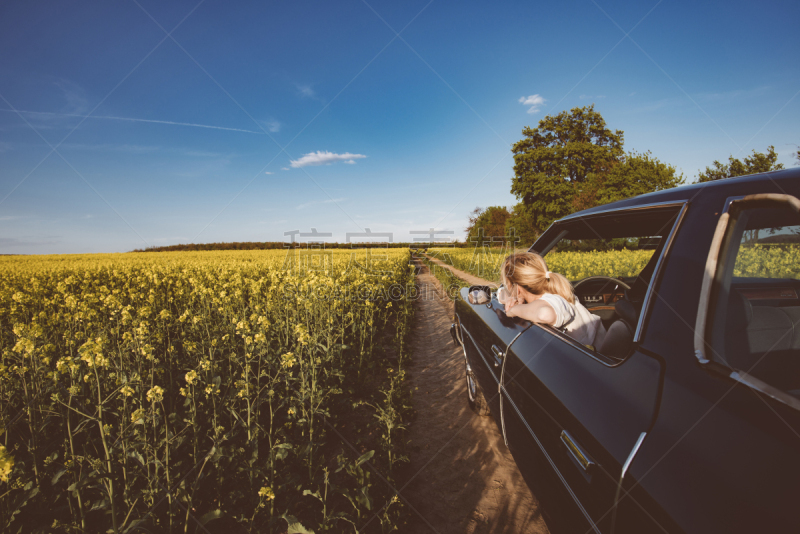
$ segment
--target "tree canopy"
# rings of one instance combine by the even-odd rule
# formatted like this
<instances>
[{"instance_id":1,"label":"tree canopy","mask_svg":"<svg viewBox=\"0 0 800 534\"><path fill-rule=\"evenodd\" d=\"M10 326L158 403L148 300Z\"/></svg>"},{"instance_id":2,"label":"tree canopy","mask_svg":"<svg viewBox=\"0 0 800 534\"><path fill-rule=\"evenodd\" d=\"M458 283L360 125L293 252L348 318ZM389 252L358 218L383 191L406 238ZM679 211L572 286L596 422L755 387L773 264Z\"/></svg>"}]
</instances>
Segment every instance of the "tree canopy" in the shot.
<instances>
[{"instance_id":1,"label":"tree canopy","mask_svg":"<svg viewBox=\"0 0 800 534\"><path fill-rule=\"evenodd\" d=\"M649 151L640 154L634 151L620 158L619 163L612 168L599 182L595 199L595 205L604 204L643 194L672 188L683 184L685 180L682 173L678 175L674 166L661 162Z\"/></svg>"},{"instance_id":2,"label":"tree canopy","mask_svg":"<svg viewBox=\"0 0 800 534\"><path fill-rule=\"evenodd\" d=\"M705 171L700 171L698 182L706 182L739 176L783 169L783 164L777 163L777 159L778 155L773 146L769 146L766 153L760 153L753 150L752 156L744 158L743 161L730 156L727 165L715 160L711 167L706 167ZM798 157L800 160L800 151L798 151Z\"/></svg>"},{"instance_id":3,"label":"tree canopy","mask_svg":"<svg viewBox=\"0 0 800 534\"><path fill-rule=\"evenodd\" d=\"M469 224L465 230L467 233L466 242L471 244L471 239L487 239L495 238L495 241L506 236L506 222L510 216L508 209L502 206L491 206L485 209L478 207L472 212L469 218Z\"/></svg>"},{"instance_id":4,"label":"tree canopy","mask_svg":"<svg viewBox=\"0 0 800 534\"><path fill-rule=\"evenodd\" d=\"M506 223L505 234L509 236L515 236L519 239L511 246L529 246L534 242L541 232L537 230L536 222L530 208L522 202L514 206Z\"/></svg>"},{"instance_id":5,"label":"tree canopy","mask_svg":"<svg viewBox=\"0 0 800 534\"><path fill-rule=\"evenodd\" d=\"M553 221L574 211L577 203L583 203L585 190L595 180L594 176L606 174L619 160L623 153L623 131L609 129L600 113L594 110L594 104L546 117L540 121L537 128L526 127L521 131L525 137L513 145L515 176L512 180L511 191L525 204L538 231L542 231Z\"/></svg>"},{"instance_id":6,"label":"tree canopy","mask_svg":"<svg viewBox=\"0 0 800 534\"><path fill-rule=\"evenodd\" d=\"M674 166L661 162L650 153L623 152L624 135L622 131L609 129L600 113L592 105L545 117L536 128L525 127L522 131L524 138L512 146L515 162L511 191L521 202L515 207L508 224L516 227L520 236L532 233L537 236L554 221L576 211L646 193L670 188L684 183L683 174L677 174Z\"/></svg>"}]
</instances>

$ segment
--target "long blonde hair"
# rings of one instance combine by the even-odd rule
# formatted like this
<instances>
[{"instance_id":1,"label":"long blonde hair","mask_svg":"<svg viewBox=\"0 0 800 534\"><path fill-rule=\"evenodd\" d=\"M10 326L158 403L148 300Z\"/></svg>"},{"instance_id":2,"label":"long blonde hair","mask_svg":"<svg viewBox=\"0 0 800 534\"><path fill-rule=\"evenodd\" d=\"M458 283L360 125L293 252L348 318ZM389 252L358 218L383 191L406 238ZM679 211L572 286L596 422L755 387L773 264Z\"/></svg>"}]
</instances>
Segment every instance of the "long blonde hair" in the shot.
<instances>
[{"instance_id":1,"label":"long blonde hair","mask_svg":"<svg viewBox=\"0 0 800 534\"><path fill-rule=\"evenodd\" d=\"M549 272L544 259L537 254L529 252L512 253L502 261L500 270L501 282L506 285L511 284L520 285L531 293L538 295L546 293L551 293L559 295L571 303L575 300L572 284L561 274Z\"/></svg>"}]
</instances>

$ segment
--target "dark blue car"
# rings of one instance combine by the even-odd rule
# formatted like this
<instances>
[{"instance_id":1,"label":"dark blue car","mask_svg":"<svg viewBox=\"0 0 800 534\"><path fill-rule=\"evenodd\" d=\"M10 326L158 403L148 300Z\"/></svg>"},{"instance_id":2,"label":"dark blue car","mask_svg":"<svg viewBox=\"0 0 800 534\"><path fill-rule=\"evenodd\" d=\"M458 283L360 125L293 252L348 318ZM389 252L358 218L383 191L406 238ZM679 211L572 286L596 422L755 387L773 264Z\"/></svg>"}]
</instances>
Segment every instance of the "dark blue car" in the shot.
<instances>
[{"instance_id":1,"label":"dark blue car","mask_svg":"<svg viewBox=\"0 0 800 534\"><path fill-rule=\"evenodd\" d=\"M581 251L625 248L639 250L645 264L635 276L595 274L587 261L585 279L572 281L577 296L592 313L600 316L608 332L601 347L585 346L551 326L509 318L491 288L465 288L456 300L452 334L464 350L470 404L477 413L493 416L526 481L540 501L551 531L583 533L667 533L800 532L800 176L799 168L675 188L582 211L555 222L529 249L546 257L549 251ZM480 299L480 289L492 298Z\"/></svg>"}]
</instances>

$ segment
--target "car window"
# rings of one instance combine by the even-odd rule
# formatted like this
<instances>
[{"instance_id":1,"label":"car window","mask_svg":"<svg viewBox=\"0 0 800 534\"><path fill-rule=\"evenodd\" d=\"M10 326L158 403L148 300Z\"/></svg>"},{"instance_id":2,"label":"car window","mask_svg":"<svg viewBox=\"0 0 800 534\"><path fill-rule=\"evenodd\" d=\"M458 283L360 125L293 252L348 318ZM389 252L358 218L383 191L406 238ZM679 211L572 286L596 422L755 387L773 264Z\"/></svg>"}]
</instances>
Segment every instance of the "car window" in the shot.
<instances>
[{"instance_id":1,"label":"car window","mask_svg":"<svg viewBox=\"0 0 800 534\"><path fill-rule=\"evenodd\" d=\"M712 358L731 368L748 374L785 393L800 398L800 262L800 216L790 205L743 209L733 214L724 239L726 244L720 254L717 269L712 329L713 349Z\"/></svg>"},{"instance_id":2,"label":"car window","mask_svg":"<svg viewBox=\"0 0 800 534\"><path fill-rule=\"evenodd\" d=\"M588 348L615 361L623 359L631 353L640 327L640 319L646 312L646 300L648 289L652 284L659 259L664 255L680 214L684 208L683 203L644 209L638 207L565 220L553 226L531 249L542 253L550 270L562 274L572 282L577 297L590 313L600 318L602 331Z\"/></svg>"}]
</instances>

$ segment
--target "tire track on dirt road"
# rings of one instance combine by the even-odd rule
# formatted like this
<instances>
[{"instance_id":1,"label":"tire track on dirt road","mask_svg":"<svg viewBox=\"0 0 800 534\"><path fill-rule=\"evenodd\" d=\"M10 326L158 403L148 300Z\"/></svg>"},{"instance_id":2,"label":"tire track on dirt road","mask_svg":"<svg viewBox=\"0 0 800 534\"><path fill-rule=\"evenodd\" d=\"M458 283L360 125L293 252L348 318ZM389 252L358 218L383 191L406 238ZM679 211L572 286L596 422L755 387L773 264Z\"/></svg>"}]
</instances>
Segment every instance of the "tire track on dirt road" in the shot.
<instances>
[{"instance_id":1,"label":"tire track on dirt road","mask_svg":"<svg viewBox=\"0 0 800 534\"><path fill-rule=\"evenodd\" d=\"M426 266L416 259L418 291L412 338L412 363L409 369L410 385L414 391L413 406L417 414L409 429L410 461L399 478L402 494L424 519L415 514L405 531L414 534L548 533L536 499L527 487L492 418L476 416L468 407L463 352L453 342L448 330L452 320L452 304Z\"/></svg>"}]
</instances>

